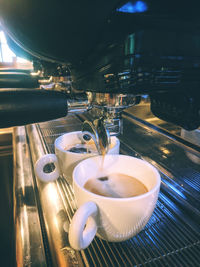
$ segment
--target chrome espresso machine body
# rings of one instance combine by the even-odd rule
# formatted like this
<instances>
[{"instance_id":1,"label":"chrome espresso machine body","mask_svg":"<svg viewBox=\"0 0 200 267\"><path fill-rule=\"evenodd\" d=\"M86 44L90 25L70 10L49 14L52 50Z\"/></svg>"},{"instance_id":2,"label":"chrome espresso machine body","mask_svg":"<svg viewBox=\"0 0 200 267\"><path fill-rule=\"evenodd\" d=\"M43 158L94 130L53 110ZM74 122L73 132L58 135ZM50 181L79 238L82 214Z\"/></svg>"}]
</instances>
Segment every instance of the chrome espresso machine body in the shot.
<instances>
[{"instance_id":1,"label":"chrome espresso machine body","mask_svg":"<svg viewBox=\"0 0 200 267\"><path fill-rule=\"evenodd\" d=\"M120 118L120 111L124 108L139 102L138 96L145 94L150 95L152 112L160 118L178 125L186 129L191 130L198 128L200 124L199 113L199 71L200 67L199 57L200 53L199 42L200 24L198 14L198 1L193 0L188 8L188 2L170 1L166 3L158 1L115 1L95 1L86 3L67 1L60 5L55 1L48 2L32 1L28 4L23 0L19 2L15 1L11 4L7 1L1 1L1 25L7 34L9 43L16 54L21 55L27 54L27 57L33 60L36 70L41 69L44 76L52 77L54 85L64 76L69 78L71 86L75 92L79 91L90 92L90 98L95 106L102 108L110 121ZM54 108L55 118L63 116L67 112L63 105L63 112L57 112ZM32 122L41 120L36 115ZM61 82L68 90L69 84ZM45 108L43 113L50 113ZM105 96L98 93L107 94Z\"/></svg>"},{"instance_id":2,"label":"chrome espresso machine body","mask_svg":"<svg viewBox=\"0 0 200 267\"><path fill-rule=\"evenodd\" d=\"M33 61L34 73L39 85L27 88L25 83L19 83L24 86L16 88L16 81L6 86L5 81L6 73L0 77L0 128L15 126L13 135L14 173L14 197L15 260L18 266L131 266L199 266L200 258L200 233L199 229L200 213L200 150L198 142L200 119L200 31L199 4L197 0L186 1L136 0L131 1L119 0L83 1L79 0L53 1L26 0L14 1L1 0L0 5L0 26L5 32L8 43L17 56L25 56ZM68 184L62 176L52 183L43 183L37 179L33 166L42 155L55 152L53 144L56 138L64 133L81 130L94 136L98 148L98 139L104 137L106 147L109 135L117 135L120 140L120 153L142 158L157 168L162 176L162 184L157 206L148 224L137 236L125 242L117 243L110 243L96 237L89 248L79 252L72 249L68 241L68 227L76 208L72 186ZM194 142L183 137L183 132L194 133L198 136ZM2 76L4 83L1 87Z\"/></svg>"}]
</instances>

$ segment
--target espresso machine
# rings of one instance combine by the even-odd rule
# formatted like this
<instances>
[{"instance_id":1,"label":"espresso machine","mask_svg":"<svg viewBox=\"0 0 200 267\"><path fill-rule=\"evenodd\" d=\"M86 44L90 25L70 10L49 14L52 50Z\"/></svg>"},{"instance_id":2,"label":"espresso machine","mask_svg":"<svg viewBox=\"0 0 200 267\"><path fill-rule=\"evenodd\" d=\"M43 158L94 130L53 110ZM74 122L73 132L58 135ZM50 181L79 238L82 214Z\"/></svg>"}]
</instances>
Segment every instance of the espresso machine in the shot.
<instances>
[{"instance_id":1,"label":"espresso machine","mask_svg":"<svg viewBox=\"0 0 200 267\"><path fill-rule=\"evenodd\" d=\"M14 157L15 227L17 264L21 266L34 263L38 266L199 266L200 258L199 251L199 226L200 214L199 207L200 149L198 144L193 144L178 135L139 118L133 113L139 109L144 98L148 97L151 119L165 122L181 131L199 131L200 123L200 30L199 5L197 0L186 1L170 0L166 1L148 0L56 1L24 1L11 1L3 0L0 4L0 24L7 37L7 42L16 55L25 56L33 62L34 70L29 76L37 80L38 84L32 88L24 83L19 87L4 84L0 90L0 128L16 126L13 134ZM103 138L105 147L109 144L109 136L116 135L120 140L120 153L134 156L146 160L158 169L162 178L161 192L156 210L149 223L142 232L132 239L119 244L105 242L97 238L88 249L78 252L73 250L69 245L67 237L67 229L76 207L73 198L73 191L63 177L48 185L44 185L35 177L33 166L41 155L54 152L53 144L56 138L66 132L80 130L93 137L98 148L99 138ZM141 114L145 111L142 105Z\"/></svg>"},{"instance_id":2,"label":"espresso machine","mask_svg":"<svg viewBox=\"0 0 200 267\"><path fill-rule=\"evenodd\" d=\"M193 130L199 127L200 123L199 116L199 57L200 53L199 42L199 24L197 8L197 2L193 0L188 12L188 4L185 0L180 6L178 1L170 1L163 3L156 1L114 1L105 1L80 4L80 8L71 1L58 5L55 0L50 4L45 1L26 4L22 1L10 4L5 1L1 2L1 24L8 37L8 42L17 55L26 55L34 62L35 71L43 73L43 77L51 77L50 83L55 85L66 79L62 83L66 96L57 93L37 92L33 95L39 94L35 104L31 92L5 92L1 91L1 98L3 102L7 101L11 103L13 98L21 100L28 104L24 109L24 115L27 114L27 118L20 113L20 119L17 118L17 109L12 102L13 110L13 116L6 121L0 123L1 127L18 125L27 123L46 120L66 115L68 110L76 111L76 104L81 111L80 103L83 102L83 110L97 107L102 110L105 122L113 132L120 133L121 129L121 111L128 107L139 103L141 94L149 94L152 112L160 118L178 125L188 130ZM55 107L50 110L45 105L50 97L50 103L55 97ZM40 114L42 110L39 106L40 99L43 106L43 117L37 118L37 109ZM80 92L86 92L85 96L80 96ZM3 115L8 116L4 107ZM43 84L48 81L40 79ZM27 109L32 106L30 113ZM25 100L26 96L31 102ZM37 15L37 21L33 17ZM17 106L21 106L20 102Z\"/></svg>"}]
</instances>

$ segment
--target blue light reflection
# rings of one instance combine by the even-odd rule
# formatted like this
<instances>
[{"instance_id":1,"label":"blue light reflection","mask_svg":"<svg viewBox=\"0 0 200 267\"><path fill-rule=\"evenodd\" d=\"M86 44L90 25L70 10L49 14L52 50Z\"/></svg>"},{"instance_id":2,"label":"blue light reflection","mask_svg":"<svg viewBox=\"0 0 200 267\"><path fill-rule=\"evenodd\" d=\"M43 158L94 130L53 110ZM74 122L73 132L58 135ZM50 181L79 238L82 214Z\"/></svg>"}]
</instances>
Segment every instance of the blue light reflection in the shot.
<instances>
[{"instance_id":1,"label":"blue light reflection","mask_svg":"<svg viewBox=\"0 0 200 267\"><path fill-rule=\"evenodd\" d=\"M146 3L143 1L139 0L134 2L132 1L125 4L119 8L118 7L117 11L127 13L141 13L147 11L148 7Z\"/></svg>"}]
</instances>

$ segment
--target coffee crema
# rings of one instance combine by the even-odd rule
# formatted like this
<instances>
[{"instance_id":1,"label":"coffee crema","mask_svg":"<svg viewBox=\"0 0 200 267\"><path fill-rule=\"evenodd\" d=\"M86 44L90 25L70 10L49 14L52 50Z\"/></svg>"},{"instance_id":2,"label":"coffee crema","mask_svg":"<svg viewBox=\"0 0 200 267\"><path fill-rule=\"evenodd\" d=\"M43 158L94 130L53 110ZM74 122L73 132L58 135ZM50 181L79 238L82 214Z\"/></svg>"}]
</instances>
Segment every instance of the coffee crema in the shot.
<instances>
[{"instance_id":1,"label":"coffee crema","mask_svg":"<svg viewBox=\"0 0 200 267\"><path fill-rule=\"evenodd\" d=\"M148 190L146 186L136 178L124 174L118 173L112 173L107 176L103 177L93 178L89 179L84 185L84 188L89 191L95 194L107 197L118 198L127 198L136 196L141 195L147 192L148 192Z\"/></svg>"},{"instance_id":2,"label":"coffee crema","mask_svg":"<svg viewBox=\"0 0 200 267\"><path fill-rule=\"evenodd\" d=\"M66 146L64 149L65 150L69 152L78 153L84 154L88 153L92 153L97 154L97 150L95 144L89 144L85 143L87 144L74 144Z\"/></svg>"},{"instance_id":3,"label":"coffee crema","mask_svg":"<svg viewBox=\"0 0 200 267\"><path fill-rule=\"evenodd\" d=\"M84 143L71 144L64 147L64 150L70 152L84 154L89 153L90 155L90 153L94 154L98 154L98 152L96 146L94 142L88 141L90 142ZM111 144L109 147L110 150L114 145L115 144Z\"/></svg>"}]
</instances>

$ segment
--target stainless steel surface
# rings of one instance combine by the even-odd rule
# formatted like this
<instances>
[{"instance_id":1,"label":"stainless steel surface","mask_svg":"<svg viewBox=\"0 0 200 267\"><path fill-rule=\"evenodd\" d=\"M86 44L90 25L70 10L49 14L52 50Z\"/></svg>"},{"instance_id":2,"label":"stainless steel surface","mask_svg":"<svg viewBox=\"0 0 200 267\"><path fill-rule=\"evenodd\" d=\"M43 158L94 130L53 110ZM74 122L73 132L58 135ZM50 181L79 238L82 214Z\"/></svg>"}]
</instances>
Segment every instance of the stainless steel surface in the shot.
<instances>
[{"instance_id":1,"label":"stainless steel surface","mask_svg":"<svg viewBox=\"0 0 200 267\"><path fill-rule=\"evenodd\" d=\"M130 113L124 113L123 117L124 121L124 131L123 135L119 136L121 143L121 153L139 157L146 160L156 167L160 171L162 178L162 185L157 206L149 222L143 230L135 237L125 242L117 243L109 243L100 239L96 238L88 248L75 254L77 260L75 264L81 266L82 264L88 266L199 266L200 260L200 231L199 227L200 215L200 165L194 164L187 156L186 152L192 152L188 143L182 142L181 138L177 140L160 131L154 127L137 120ZM60 240L64 237L66 247L70 252L70 248L67 245L67 236L63 229L63 224L57 224L56 232L52 221L58 217L58 212L60 205L55 204L57 200L65 206L61 208L67 216L62 215L67 224L70 220L75 210L74 196L72 188L66 183L66 180L60 177L57 182L42 186L37 182L40 193L43 213L46 218L46 229L48 229L48 241L53 244L51 252L55 258L54 264L62 266L59 258L62 254L63 242L61 245ZM41 142L45 153L54 153L54 148L53 143L57 137L66 132L81 129L81 122L87 118L81 114L80 120L73 115L63 119L39 124L34 130L29 127L28 135L31 140L33 163L42 153L38 152L38 147L41 147ZM49 197L42 195L53 185L54 194ZM54 239L57 233L59 237L57 243ZM198 150L196 150L196 155L200 157ZM41 138L35 138L39 134Z\"/></svg>"},{"instance_id":2,"label":"stainless steel surface","mask_svg":"<svg viewBox=\"0 0 200 267\"><path fill-rule=\"evenodd\" d=\"M66 206L63 200L62 189L62 185L67 183L62 177L57 181L49 183L44 183L36 179L37 186L43 218L42 219L44 226L45 235L47 238L48 249L50 254L51 262L52 266L82 266L80 254L70 248L68 241L68 226L70 221L69 218L70 209ZM33 125L28 125L27 128L33 164L45 153L49 152L37 128L37 126ZM62 125L60 125L60 130L62 130ZM55 124L57 123L55 120Z\"/></svg>"},{"instance_id":3,"label":"stainless steel surface","mask_svg":"<svg viewBox=\"0 0 200 267\"><path fill-rule=\"evenodd\" d=\"M186 150L192 155L193 155L197 158L199 158L200 149L198 145L198 142L189 142L191 141L187 139L189 138L184 138L182 132L183 129L179 126L177 126L169 122L164 121L158 118L153 115L150 109L150 104L147 99L147 102L134 107L130 108L125 111L125 114L131 117L136 121L143 124L147 127L153 128L157 131L167 136L167 137L181 146L186 146L187 148Z\"/></svg>"},{"instance_id":4,"label":"stainless steel surface","mask_svg":"<svg viewBox=\"0 0 200 267\"><path fill-rule=\"evenodd\" d=\"M123 109L133 105L135 105L136 100L135 95L120 94L104 93L100 93L88 92L88 98L90 102L94 107L98 107L107 108L107 107L119 109Z\"/></svg>"},{"instance_id":5,"label":"stainless steel surface","mask_svg":"<svg viewBox=\"0 0 200 267\"><path fill-rule=\"evenodd\" d=\"M163 129L170 133L174 134L172 135L180 136L181 132L181 127L168 122L162 120L157 117L155 117L151 111L150 104L150 102L147 97L147 99L143 99L141 103L139 105L131 107L125 111L130 114L131 114L137 119L141 119L141 120L146 122L150 124L148 125L154 125L161 129Z\"/></svg>"},{"instance_id":6,"label":"stainless steel surface","mask_svg":"<svg viewBox=\"0 0 200 267\"><path fill-rule=\"evenodd\" d=\"M15 239L16 261L17 266L39 266L43 267L47 266L47 264L41 228L39 215L37 203L35 193L35 189L31 164L29 150L26 137L25 127L19 127L14 129L13 139L14 159L14 193L13 197L14 205L14 225Z\"/></svg>"},{"instance_id":7,"label":"stainless steel surface","mask_svg":"<svg viewBox=\"0 0 200 267\"><path fill-rule=\"evenodd\" d=\"M92 108L86 94L81 94L77 95L73 95L75 96L70 98L68 100L68 113L72 113L72 114L76 113L77 114L85 112L91 109Z\"/></svg>"}]
</instances>

